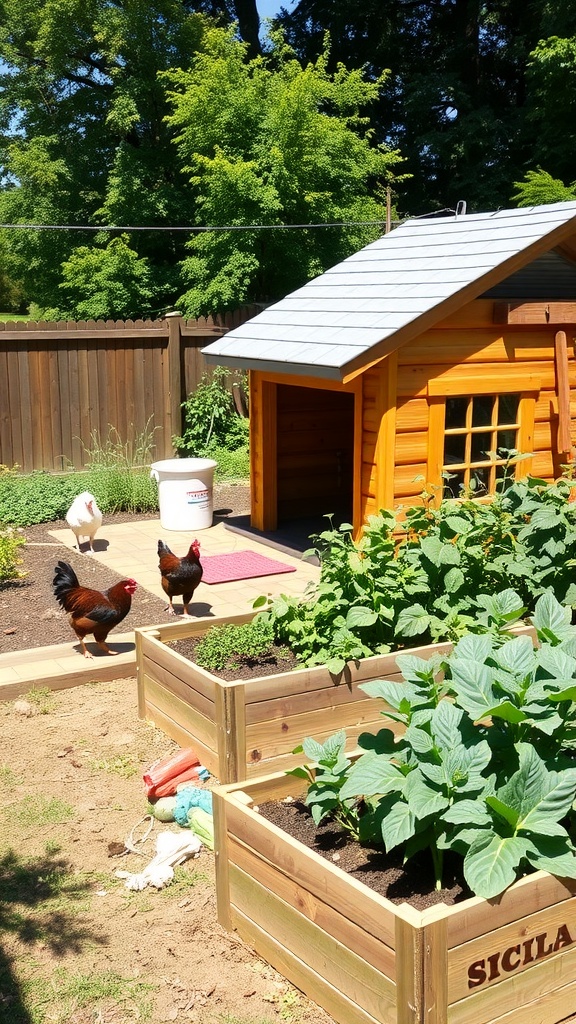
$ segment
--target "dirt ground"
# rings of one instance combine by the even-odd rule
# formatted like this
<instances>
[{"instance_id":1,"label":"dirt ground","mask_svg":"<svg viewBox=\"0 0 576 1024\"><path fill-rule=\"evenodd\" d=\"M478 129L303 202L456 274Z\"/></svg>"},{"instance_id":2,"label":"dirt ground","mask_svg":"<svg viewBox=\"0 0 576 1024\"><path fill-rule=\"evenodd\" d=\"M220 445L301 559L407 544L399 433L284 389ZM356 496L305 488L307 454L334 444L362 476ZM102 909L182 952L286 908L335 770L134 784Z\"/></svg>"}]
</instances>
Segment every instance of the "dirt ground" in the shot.
<instances>
[{"instance_id":1,"label":"dirt ground","mask_svg":"<svg viewBox=\"0 0 576 1024\"><path fill-rule=\"evenodd\" d=\"M0 653L24 650L45 645L76 642L66 614L57 603L52 588L54 569L59 559L69 562L75 570L82 585L104 591L120 579L118 575L91 558L58 544L48 530L67 528L65 520L24 528L26 543L20 550L23 563L21 569L26 574L21 581L0 584ZM133 596L131 610L116 632L123 632L139 627L165 621L165 602L140 587ZM221 483L214 486L214 520L218 521L231 514L241 515L249 512L249 487L243 483L233 484ZM110 523L159 517L157 514L132 516L127 514L107 515L104 522ZM112 643L114 635L113 631L109 636Z\"/></svg>"},{"instance_id":2,"label":"dirt ground","mask_svg":"<svg viewBox=\"0 0 576 1024\"><path fill-rule=\"evenodd\" d=\"M123 844L131 832L137 841L144 833L138 824L147 810L141 774L155 759L177 748L159 731L137 718L135 679L87 685L56 693L38 691L23 701L0 705L0 1021L12 1024L124 1024L138 1020L159 1024L169 1021L209 1024L333 1024L332 1019L258 958L236 937L219 927L216 913L213 853L204 848L199 856L177 869L175 881L162 890L129 891L115 873L118 868L138 873L155 855L155 837L164 829L180 832L178 825L157 822L141 853L110 857L109 843Z\"/></svg>"}]
</instances>

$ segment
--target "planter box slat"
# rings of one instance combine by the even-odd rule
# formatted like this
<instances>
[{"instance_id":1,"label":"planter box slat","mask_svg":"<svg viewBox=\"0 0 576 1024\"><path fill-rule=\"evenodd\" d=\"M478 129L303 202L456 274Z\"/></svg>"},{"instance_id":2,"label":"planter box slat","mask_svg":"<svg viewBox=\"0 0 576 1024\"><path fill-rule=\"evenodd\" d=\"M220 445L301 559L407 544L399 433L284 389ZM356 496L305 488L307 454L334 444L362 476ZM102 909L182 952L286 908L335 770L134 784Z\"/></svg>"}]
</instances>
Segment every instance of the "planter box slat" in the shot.
<instances>
[{"instance_id":1,"label":"planter box slat","mask_svg":"<svg viewBox=\"0 0 576 1024\"><path fill-rule=\"evenodd\" d=\"M489 901L474 897L450 907L441 904L420 912L404 903L397 906L354 879L258 814L258 803L302 794L302 782L279 774L217 788L213 791L217 841L216 852L219 920L226 927L232 927L264 957L343 1024L356 1019L348 1006L353 1003L361 1021L372 1020L378 1024L557 1024L576 1011L576 884L538 872L515 883L500 898ZM359 993L350 953L382 975L383 1000L373 1000L375 989ZM329 981L325 980L324 958L330 956ZM259 899L265 900L263 908L253 909Z\"/></svg>"},{"instance_id":2,"label":"planter box slat","mask_svg":"<svg viewBox=\"0 0 576 1024\"><path fill-rule=\"evenodd\" d=\"M177 721L153 707L147 707L144 716L147 720L151 722L154 726L173 738L183 748L188 748L193 747L201 763L208 767L208 762L211 755L211 748L204 746L198 739L197 735L187 731L186 726Z\"/></svg>"},{"instance_id":3,"label":"planter box slat","mask_svg":"<svg viewBox=\"0 0 576 1024\"><path fill-rule=\"evenodd\" d=\"M365 1012L344 994L334 986L328 984L307 963L297 959L281 943L277 941L264 929L258 928L251 920L235 910L233 916L234 927L251 947L257 949L262 957L269 963L273 963L278 971L286 977L290 977L294 984L325 1009L336 1021L344 1021L348 1024L380 1024L380 1020Z\"/></svg>"},{"instance_id":4,"label":"planter box slat","mask_svg":"<svg viewBox=\"0 0 576 1024\"><path fill-rule=\"evenodd\" d=\"M274 879L275 868L241 844L230 841L228 848L228 855L231 877L236 878L235 871L239 871L242 876L247 875L251 877L267 890L274 889L285 903L295 909L309 920L332 935L336 941L346 944L360 957L382 974L393 984L396 976L395 951L344 916L324 901L318 899L287 876L278 876Z\"/></svg>"},{"instance_id":5,"label":"planter box slat","mask_svg":"<svg viewBox=\"0 0 576 1024\"><path fill-rule=\"evenodd\" d=\"M531 1024L556 1024L574 1011L576 992L574 977L576 969L576 950L571 950L550 961L542 961L531 967L530 971L518 976L513 975L485 991L478 991L450 1007L449 1024L488 1024L510 1013L514 1024L519 1020ZM564 989L568 999L558 1005L557 1010L561 1016L548 1016L548 1010L536 1015L533 1007L549 993Z\"/></svg>"},{"instance_id":6,"label":"planter box slat","mask_svg":"<svg viewBox=\"0 0 576 1024\"><path fill-rule=\"evenodd\" d=\"M166 717L181 724L188 731L197 737L198 742L212 749L216 744L216 727L213 719L206 717L188 703L150 679L149 683L146 704L152 721L154 721L154 711L159 711Z\"/></svg>"},{"instance_id":7,"label":"planter box slat","mask_svg":"<svg viewBox=\"0 0 576 1024\"><path fill-rule=\"evenodd\" d=\"M483 933L499 928L520 918L528 911L534 913L560 902L571 899L576 893L576 879L560 879L541 871L520 880L496 899L489 901L474 897L459 907L460 912L446 919L448 949L458 946ZM434 919L439 911L437 907L423 913L423 920ZM529 891L528 898L525 891Z\"/></svg>"},{"instance_id":8,"label":"planter box slat","mask_svg":"<svg viewBox=\"0 0 576 1024\"><path fill-rule=\"evenodd\" d=\"M206 672L198 666L194 665L182 656L152 637L146 637L143 643L143 654L146 663L145 670L150 671L152 675L160 669L167 673L169 679L177 678L193 691L198 692L209 699L213 699L216 680L212 675ZM193 672L189 673L192 666Z\"/></svg>"},{"instance_id":9,"label":"planter box slat","mask_svg":"<svg viewBox=\"0 0 576 1024\"><path fill-rule=\"evenodd\" d=\"M206 686L204 692L191 686L172 672L148 660L147 667L147 683L150 694L154 688L155 695L161 690L169 697L173 695L196 710L206 718L214 720L214 708L216 697L216 686L210 686L211 693ZM193 688L193 700L191 693Z\"/></svg>"},{"instance_id":10,"label":"planter box slat","mask_svg":"<svg viewBox=\"0 0 576 1024\"><path fill-rule=\"evenodd\" d=\"M270 913L274 915L282 941L297 959L304 961L332 986L341 985L344 978L347 993L354 1003L378 1020L377 1015L385 1008L386 1013L391 1013L395 1005L395 984L352 951L353 931L340 942L322 928L268 891L266 887L237 868L230 866L230 882L233 906L237 895L242 908L250 907L250 918L258 928L265 930Z\"/></svg>"},{"instance_id":11,"label":"planter box slat","mask_svg":"<svg viewBox=\"0 0 576 1024\"><path fill-rule=\"evenodd\" d=\"M266 751L266 761L278 758L295 748L307 736L313 736L315 740L322 742L336 731L342 729L350 729L356 737L363 731L377 731L381 728L387 727L393 730L400 728L395 723L380 714L383 702L375 700L371 702L362 701L355 704L337 705L296 715L289 715L253 725L246 724L246 745L248 750ZM302 755L293 758L293 764L301 763ZM262 773L262 765L258 773Z\"/></svg>"},{"instance_id":12,"label":"planter box slat","mask_svg":"<svg viewBox=\"0 0 576 1024\"><path fill-rule=\"evenodd\" d=\"M449 958L452 979L449 989L449 1002L456 1002L470 994L467 972L469 965L478 962L499 951L503 953L518 945L519 950L511 955L511 962L507 973L499 963L492 971L495 975L494 981L508 977L512 968L515 977L520 976L547 949L558 941L558 950L550 950L547 956L547 962L566 951L567 943L565 933L558 938L558 932L563 926L568 929L568 933L576 942L576 901L573 899L543 910L531 913L528 920L521 918L513 923L493 930L450 951ZM541 941L535 940L538 935Z\"/></svg>"},{"instance_id":13,"label":"planter box slat","mask_svg":"<svg viewBox=\"0 0 576 1024\"><path fill-rule=\"evenodd\" d=\"M371 712L375 721L378 717L378 713L386 709L383 701L370 697L355 685L351 688L329 684L303 693L292 693L278 696L278 686L274 698L254 702L252 689L250 686L250 699L246 703L246 722L251 725L264 721L271 721L312 711L343 706L372 704L378 711Z\"/></svg>"}]
</instances>

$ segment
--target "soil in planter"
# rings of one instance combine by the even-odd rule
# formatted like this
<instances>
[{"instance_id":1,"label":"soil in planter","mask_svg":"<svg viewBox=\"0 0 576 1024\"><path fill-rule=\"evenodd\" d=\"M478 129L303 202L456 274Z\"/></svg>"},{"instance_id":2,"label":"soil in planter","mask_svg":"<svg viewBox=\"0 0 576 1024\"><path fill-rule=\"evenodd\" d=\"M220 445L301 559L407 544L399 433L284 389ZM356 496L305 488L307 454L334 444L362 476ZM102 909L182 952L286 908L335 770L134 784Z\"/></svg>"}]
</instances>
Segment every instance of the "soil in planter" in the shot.
<instances>
[{"instance_id":1,"label":"soil in planter","mask_svg":"<svg viewBox=\"0 0 576 1024\"><path fill-rule=\"evenodd\" d=\"M237 656L237 667L220 670L209 670L215 676L226 681L244 680L287 672L300 667L297 658L287 647L274 645L267 654L259 657ZM168 646L189 661L196 661L195 652L200 638L188 638L168 642Z\"/></svg>"},{"instance_id":2,"label":"soil in planter","mask_svg":"<svg viewBox=\"0 0 576 1024\"><path fill-rule=\"evenodd\" d=\"M261 815L308 848L314 851L395 904L406 902L419 911L441 902L450 905L463 901L473 895L462 876L461 859L445 855L444 876L445 888L436 891L430 852L422 851L403 867L401 851L395 850L388 854L380 847L362 845L351 839L336 823L322 823L317 829L305 804L297 800L265 802L257 806Z\"/></svg>"}]
</instances>

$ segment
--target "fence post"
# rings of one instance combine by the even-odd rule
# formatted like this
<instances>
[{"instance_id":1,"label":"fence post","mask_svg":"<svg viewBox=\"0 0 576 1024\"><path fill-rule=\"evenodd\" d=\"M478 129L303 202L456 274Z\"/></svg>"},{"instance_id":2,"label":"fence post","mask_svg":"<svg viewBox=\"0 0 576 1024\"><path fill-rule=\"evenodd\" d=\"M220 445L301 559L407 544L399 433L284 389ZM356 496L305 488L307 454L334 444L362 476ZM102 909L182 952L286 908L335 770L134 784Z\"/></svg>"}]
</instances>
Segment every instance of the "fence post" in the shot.
<instances>
[{"instance_id":1,"label":"fence post","mask_svg":"<svg viewBox=\"0 0 576 1024\"><path fill-rule=\"evenodd\" d=\"M168 433L165 443L166 454L175 455L171 437L182 434L182 420L181 405L183 400L182 395L182 335L181 330L182 318L178 310L166 314L165 318L168 325L168 340L167 351L168 373L168 391L166 413L166 422Z\"/></svg>"}]
</instances>

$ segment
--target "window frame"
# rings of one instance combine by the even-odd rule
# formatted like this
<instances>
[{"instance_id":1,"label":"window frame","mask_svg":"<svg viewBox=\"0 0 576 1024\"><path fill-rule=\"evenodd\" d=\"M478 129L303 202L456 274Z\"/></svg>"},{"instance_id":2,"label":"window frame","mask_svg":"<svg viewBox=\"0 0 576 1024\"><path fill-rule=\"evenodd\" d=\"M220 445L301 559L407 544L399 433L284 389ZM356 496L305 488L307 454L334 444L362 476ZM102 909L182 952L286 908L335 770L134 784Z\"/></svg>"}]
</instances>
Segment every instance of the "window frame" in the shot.
<instances>
[{"instance_id":1,"label":"window frame","mask_svg":"<svg viewBox=\"0 0 576 1024\"><path fill-rule=\"evenodd\" d=\"M494 397L506 394L519 393L517 445L518 450L525 454L533 454L534 423L536 403L540 389L540 380L531 374L518 374L507 379L494 382L492 388L489 381L477 377L473 379L461 378L436 378L428 383L427 392L429 413L427 481L429 485L436 489L438 504L441 500L443 489L444 455L446 431L446 398L459 397L466 400L478 395ZM514 468L515 479L519 479L531 473L532 459L526 459L517 463ZM493 493L480 495L477 500L489 499ZM487 432L493 428L486 427Z\"/></svg>"}]
</instances>

